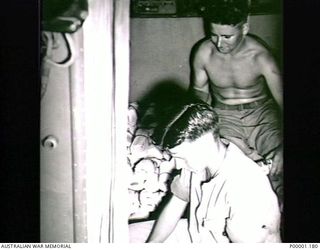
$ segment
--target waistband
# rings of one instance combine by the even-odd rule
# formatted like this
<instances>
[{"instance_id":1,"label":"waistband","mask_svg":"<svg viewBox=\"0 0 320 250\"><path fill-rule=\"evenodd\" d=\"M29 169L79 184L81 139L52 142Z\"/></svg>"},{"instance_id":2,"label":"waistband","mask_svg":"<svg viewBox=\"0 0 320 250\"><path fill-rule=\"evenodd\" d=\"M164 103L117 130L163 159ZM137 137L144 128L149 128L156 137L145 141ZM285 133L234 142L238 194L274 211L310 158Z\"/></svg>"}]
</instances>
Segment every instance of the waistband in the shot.
<instances>
[{"instance_id":1,"label":"waistband","mask_svg":"<svg viewBox=\"0 0 320 250\"><path fill-rule=\"evenodd\" d=\"M215 102L214 107L221 108L219 109L232 110L242 110L255 108L261 105L267 101L269 99L267 98L263 98L263 99L255 101L248 103L233 105L229 105L222 103L218 101Z\"/></svg>"}]
</instances>

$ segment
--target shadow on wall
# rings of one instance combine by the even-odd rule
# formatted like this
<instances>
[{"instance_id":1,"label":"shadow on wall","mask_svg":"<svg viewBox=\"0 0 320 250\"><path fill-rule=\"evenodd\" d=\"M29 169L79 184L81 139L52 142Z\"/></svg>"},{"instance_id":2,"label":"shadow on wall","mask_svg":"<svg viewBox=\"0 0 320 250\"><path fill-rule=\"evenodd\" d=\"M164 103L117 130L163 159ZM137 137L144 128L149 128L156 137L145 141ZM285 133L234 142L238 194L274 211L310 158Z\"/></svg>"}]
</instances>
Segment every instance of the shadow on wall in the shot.
<instances>
[{"instance_id":1,"label":"shadow on wall","mask_svg":"<svg viewBox=\"0 0 320 250\"><path fill-rule=\"evenodd\" d=\"M141 127L153 127L165 122L170 119L172 115L176 113L176 110L184 104L197 101L195 97L190 95L186 89L182 88L182 84L175 80L168 79L156 83L154 88L149 91L143 98L138 101L139 107L139 117L141 118L139 122Z\"/></svg>"}]
</instances>

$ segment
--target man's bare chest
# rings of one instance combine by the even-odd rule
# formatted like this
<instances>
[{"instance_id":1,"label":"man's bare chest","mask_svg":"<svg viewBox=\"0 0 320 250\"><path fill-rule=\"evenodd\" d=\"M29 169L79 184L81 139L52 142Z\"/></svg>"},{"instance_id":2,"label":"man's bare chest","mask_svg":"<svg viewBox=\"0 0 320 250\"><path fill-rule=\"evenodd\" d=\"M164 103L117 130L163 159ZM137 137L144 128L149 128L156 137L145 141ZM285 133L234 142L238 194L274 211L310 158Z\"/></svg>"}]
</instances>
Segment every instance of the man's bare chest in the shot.
<instances>
[{"instance_id":1,"label":"man's bare chest","mask_svg":"<svg viewBox=\"0 0 320 250\"><path fill-rule=\"evenodd\" d=\"M252 60L212 60L207 63L205 68L208 76L211 82L218 87L225 88L231 87L242 88L246 88L256 84L257 80L261 75L257 66Z\"/></svg>"}]
</instances>

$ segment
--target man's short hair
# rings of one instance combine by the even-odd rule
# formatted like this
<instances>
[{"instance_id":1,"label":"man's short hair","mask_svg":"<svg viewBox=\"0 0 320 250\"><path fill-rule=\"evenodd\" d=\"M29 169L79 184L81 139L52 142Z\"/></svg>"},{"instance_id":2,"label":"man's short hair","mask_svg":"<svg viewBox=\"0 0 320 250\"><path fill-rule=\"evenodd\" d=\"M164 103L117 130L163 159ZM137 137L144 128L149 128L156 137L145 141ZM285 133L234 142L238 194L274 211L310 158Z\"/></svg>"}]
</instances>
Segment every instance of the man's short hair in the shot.
<instances>
[{"instance_id":1,"label":"man's short hair","mask_svg":"<svg viewBox=\"0 0 320 250\"><path fill-rule=\"evenodd\" d=\"M249 0L206 0L204 6L204 10L203 15L204 19L210 23L225 25L230 25L234 26L242 22L246 22L249 14Z\"/></svg>"},{"instance_id":2,"label":"man's short hair","mask_svg":"<svg viewBox=\"0 0 320 250\"><path fill-rule=\"evenodd\" d=\"M186 140L194 141L195 140L203 135L208 132L212 132L214 138L219 138L219 132L218 125L219 119L217 114L212 107L204 103L194 103L192 104L184 105L174 117L165 125L158 128L155 132L153 138L156 144L169 149L174 147L180 144Z\"/></svg>"}]
</instances>

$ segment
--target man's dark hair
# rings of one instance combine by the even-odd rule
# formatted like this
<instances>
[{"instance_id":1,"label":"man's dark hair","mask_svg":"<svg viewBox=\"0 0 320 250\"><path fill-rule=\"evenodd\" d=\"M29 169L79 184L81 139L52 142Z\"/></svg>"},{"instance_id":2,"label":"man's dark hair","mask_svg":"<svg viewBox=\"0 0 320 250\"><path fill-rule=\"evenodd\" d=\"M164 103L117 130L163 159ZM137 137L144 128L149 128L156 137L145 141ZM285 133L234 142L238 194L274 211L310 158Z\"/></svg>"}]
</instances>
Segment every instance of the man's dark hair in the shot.
<instances>
[{"instance_id":1,"label":"man's dark hair","mask_svg":"<svg viewBox=\"0 0 320 250\"><path fill-rule=\"evenodd\" d=\"M242 22L246 22L249 14L249 5L248 0L206 0L204 4L204 9L203 16L206 21L210 23L220 24L225 25L236 25Z\"/></svg>"},{"instance_id":2,"label":"man's dark hair","mask_svg":"<svg viewBox=\"0 0 320 250\"><path fill-rule=\"evenodd\" d=\"M155 131L153 138L156 144L169 149L174 147L182 143L183 141L188 140L193 141L200 137L206 133L212 131L214 138L218 138L219 134L218 129L218 116L211 106L204 103L195 103L193 104L184 105L180 110L166 125L159 128Z\"/></svg>"}]
</instances>

